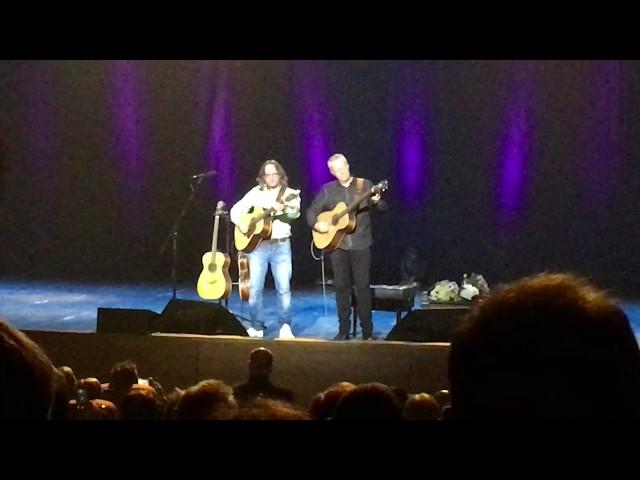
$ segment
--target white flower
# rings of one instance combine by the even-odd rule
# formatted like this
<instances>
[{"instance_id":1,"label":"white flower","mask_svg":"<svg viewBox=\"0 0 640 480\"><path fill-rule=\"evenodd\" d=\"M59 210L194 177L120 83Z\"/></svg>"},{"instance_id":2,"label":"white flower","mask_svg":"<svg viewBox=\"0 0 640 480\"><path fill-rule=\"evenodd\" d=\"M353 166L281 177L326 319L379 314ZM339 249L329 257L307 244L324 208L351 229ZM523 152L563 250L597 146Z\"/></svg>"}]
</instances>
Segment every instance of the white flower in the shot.
<instances>
[{"instance_id":1,"label":"white flower","mask_svg":"<svg viewBox=\"0 0 640 480\"><path fill-rule=\"evenodd\" d=\"M464 286L460 293L460 297L461 297L469 301L471 301L473 297L479 295L479 289L468 283L464 285Z\"/></svg>"},{"instance_id":2,"label":"white flower","mask_svg":"<svg viewBox=\"0 0 640 480\"><path fill-rule=\"evenodd\" d=\"M445 302L450 302L455 301L459 299L459 287L455 282L444 280L437 283L429 293L429 298L434 301Z\"/></svg>"}]
</instances>

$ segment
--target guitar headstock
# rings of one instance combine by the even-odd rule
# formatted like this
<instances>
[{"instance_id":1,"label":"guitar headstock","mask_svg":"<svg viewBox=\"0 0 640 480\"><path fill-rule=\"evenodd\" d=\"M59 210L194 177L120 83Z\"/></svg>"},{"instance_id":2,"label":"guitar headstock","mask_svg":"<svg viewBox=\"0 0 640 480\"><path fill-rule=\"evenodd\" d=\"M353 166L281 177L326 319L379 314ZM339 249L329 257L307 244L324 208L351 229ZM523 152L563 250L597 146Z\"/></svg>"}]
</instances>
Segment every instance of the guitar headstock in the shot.
<instances>
[{"instance_id":1,"label":"guitar headstock","mask_svg":"<svg viewBox=\"0 0 640 480\"><path fill-rule=\"evenodd\" d=\"M375 195L385 191L388 189L388 180L385 179L380 182L372 187L371 191L372 195Z\"/></svg>"}]
</instances>

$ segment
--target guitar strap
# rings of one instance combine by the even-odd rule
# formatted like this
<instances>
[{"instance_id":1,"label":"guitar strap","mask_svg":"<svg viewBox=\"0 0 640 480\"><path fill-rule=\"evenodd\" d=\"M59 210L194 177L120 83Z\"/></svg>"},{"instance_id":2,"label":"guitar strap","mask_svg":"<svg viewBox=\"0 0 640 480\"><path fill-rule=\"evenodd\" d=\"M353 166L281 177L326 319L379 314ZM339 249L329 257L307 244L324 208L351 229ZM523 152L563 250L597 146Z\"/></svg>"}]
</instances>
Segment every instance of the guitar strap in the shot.
<instances>
[{"instance_id":1,"label":"guitar strap","mask_svg":"<svg viewBox=\"0 0 640 480\"><path fill-rule=\"evenodd\" d=\"M285 186L281 186L280 190L276 198L276 202L278 203L282 203L282 199L286 190L286 188ZM277 214L280 215L282 214Z\"/></svg>"},{"instance_id":2,"label":"guitar strap","mask_svg":"<svg viewBox=\"0 0 640 480\"><path fill-rule=\"evenodd\" d=\"M364 179L362 178L357 178L355 179L356 185L356 197L361 195L363 193L364 185Z\"/></svg>"}]
</instances>

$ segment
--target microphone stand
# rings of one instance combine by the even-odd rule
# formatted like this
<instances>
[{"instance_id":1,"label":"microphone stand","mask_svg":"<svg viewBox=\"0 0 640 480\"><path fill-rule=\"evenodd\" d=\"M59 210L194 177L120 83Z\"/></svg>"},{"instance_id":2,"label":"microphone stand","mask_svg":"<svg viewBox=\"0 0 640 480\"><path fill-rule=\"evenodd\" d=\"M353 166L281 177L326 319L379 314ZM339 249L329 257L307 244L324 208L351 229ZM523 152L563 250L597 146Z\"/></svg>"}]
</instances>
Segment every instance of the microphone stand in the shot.
<instances>
[{"instance_id":1,"label":"microphone stand","mask_svg":"<svg viewBox=\"0 0 640 480\"><path fill-rule=\"evenodd\" d=\"M184 204L182 210L176 219L168 235L165 239L159 251L159 255L163 254L170 240L172 241L172 264L171 268L172 290L172 299L176 299L177 281L177 241L180 224L195 196L196 191L203 179L203 177L198 177L195 186L190 184L191 193Z\"/></svg>"}]
</instances>

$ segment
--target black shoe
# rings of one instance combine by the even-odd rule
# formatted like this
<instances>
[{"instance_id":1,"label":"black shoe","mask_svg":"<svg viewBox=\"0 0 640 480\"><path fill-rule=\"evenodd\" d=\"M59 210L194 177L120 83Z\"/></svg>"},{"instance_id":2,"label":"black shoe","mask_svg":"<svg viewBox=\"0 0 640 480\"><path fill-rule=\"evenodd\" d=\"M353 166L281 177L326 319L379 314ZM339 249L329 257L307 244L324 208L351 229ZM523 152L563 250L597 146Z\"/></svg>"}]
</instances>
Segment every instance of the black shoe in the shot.
<instances>
[{"instance_id":1,"label":"black shoe","mask_svg":"<svg viewBox=\"0 0 640 480\"><path fill-rule=\"evenodd\" d=\"M343 340L349 340L350 338L349 334L344 333L340 333L334 337L334 340L338 341Z\"/></svg>"},{"instance_id":2,"label":"black shoe","mask_svg":"<svg viewBox=\"0 0 640 480\"><path fill-rule=\"evenodd\" d=\"M366 341L374 341L378 339L378 337L372 335L368 335L364 336L363 334L363 340Z\"/></svg>"}]
</instances>

